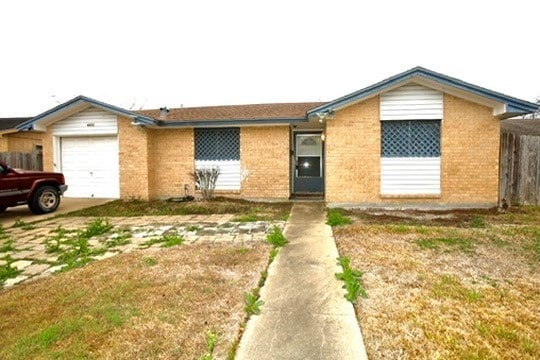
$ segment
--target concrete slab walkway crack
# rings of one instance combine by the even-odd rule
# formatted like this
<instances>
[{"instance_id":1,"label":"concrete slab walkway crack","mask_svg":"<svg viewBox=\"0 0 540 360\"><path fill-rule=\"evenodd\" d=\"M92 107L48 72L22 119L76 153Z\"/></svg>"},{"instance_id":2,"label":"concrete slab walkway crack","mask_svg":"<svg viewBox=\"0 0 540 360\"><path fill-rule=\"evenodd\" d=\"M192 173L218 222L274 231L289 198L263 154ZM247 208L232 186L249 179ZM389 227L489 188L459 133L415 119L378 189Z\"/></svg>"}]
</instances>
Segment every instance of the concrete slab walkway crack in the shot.
<instances>
[{"instance_id":1,"label":"concrete slab walkway crack","mask_svg":"<svg viewBox=\"0 0 540 360\"><path fill-rule=\"evenodd\" d=\"M326 219L323 203L296 203L293 207L290 218L285 227L284 233L289 242L282 250L270 268L266 284L261 291L261 296L265 303L262 308L262 313L251 318L247 325L239 346L236 358L241 360L264 359L367 359L361 333L351 304L344 299L342 285L335 277L335 273L341 270L336 263L338 253L330 226L325 224Z\"/></svg>"}]
</instances>

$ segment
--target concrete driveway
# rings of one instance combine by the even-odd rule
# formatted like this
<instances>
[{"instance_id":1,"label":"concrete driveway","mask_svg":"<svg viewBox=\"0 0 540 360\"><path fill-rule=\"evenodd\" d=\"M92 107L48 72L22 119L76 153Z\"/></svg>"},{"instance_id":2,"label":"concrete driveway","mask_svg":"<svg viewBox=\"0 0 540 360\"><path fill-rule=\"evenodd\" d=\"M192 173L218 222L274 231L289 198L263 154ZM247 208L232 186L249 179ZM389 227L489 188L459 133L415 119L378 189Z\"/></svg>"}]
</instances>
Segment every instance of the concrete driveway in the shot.
<instances>
[{"instance_id":1,"label":"concrete driveway","mask_svg":"<svg viewBox=\"0 0 540 360\"><path fill-rule=\"evenodd\" d=\"M28 223L30 222L47 219L58 215L82 209L103 204L113 200L111 199L74 198L62 198L59 208L55 212L50 214L36 215L32 213L26 205L17 207L9 208L3 213L0 213L0 222L5 228L13 225L18 218Z\"/></svg>"}]
</instances>

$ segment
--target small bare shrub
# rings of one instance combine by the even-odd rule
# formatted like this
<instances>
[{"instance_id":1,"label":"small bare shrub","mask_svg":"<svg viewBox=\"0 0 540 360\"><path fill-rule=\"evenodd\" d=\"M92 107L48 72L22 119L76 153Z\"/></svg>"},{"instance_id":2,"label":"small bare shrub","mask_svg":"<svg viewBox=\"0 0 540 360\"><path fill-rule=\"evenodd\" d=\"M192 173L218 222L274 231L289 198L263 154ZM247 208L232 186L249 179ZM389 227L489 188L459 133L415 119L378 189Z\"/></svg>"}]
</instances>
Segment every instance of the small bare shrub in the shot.
<instances>
[{"instance_id":1,"label":"small bare shrub","mask_svg":"<svg viewBox=\"0 0 540 360\"><path fill-rule=\"evenodd\" d=\"M212 199L216 184L216 182L220 174L220 170L218 166L214 166L212 167L208 167L200 168L196 169L194 175L197 188L201 190L204 199L207 200Z\"/></svg>"}]
</instances>

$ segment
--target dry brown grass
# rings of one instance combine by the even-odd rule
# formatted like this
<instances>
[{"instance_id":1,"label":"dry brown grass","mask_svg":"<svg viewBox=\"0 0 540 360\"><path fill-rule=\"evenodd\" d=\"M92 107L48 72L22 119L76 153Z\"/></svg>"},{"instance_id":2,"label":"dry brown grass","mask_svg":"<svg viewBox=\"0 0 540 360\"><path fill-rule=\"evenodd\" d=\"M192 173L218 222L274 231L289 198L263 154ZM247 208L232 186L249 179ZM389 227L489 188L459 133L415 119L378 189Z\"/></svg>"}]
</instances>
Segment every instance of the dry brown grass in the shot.
<instances>
[{"instance_id":1,"label":"dry brown grass","mask_svg":"<svg viewBox=\"0 0 540 360\"><path fill-rule=\"evenodd\" d=\"M150 249L123 254L107 260L92 263L83 268L67 272L53 277L22 285L11 290L0 292L0 358L128 358L197 359L206 352L205 332L209 330L218 334L219 340L215 352L218 358L224 358L230 346L236 339L245 315L243 308L243 293L255 287L268 261L269 247L263 244L248 245L247 252L232 244L199 244L162 250Z\"/></svg>"},{"instance_id":2,"label":"dry brown grass","mask_svg":"<svg viewBox=\"0 0 540 360\"><path fill-rule=\"evenodd\" d=\"M469 222L439 225L429 221L395 219L383 221L371 221L371 216L358 216L354 225L333 229L341 256L351 256L353 267L365 272L363 280L369 298L361 299L356 309L370 359L413 359L417 358L444 359L534 359L540 358L540 220L531 218L527 212L524 220L514 213L511 217L514 223L527 225L503 225L502 219L494 214L484 215L486 228L469 228Z\"/></svg>"}]
</instances>

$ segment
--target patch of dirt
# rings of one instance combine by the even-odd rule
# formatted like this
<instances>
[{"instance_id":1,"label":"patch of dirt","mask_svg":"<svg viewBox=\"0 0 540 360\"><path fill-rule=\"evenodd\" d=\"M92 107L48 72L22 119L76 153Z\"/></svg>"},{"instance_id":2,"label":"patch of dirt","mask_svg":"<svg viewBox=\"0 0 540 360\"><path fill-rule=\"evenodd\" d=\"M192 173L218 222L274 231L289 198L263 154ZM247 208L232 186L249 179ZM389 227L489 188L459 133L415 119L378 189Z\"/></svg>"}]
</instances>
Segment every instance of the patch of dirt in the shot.
<instances>
[{"instance_id":1,"label":"patch of dirt","mask_svg":"<svg viewBox=\"0 0 540 360\"><path fill-rule=\"evenodd\" d=\"M381 218L382 217L387 219L391 218L419 220L424 221L440 220L442 219L446 220L451 219L455 219L457 216L453 213L440 213L418 212L411 212L402 211L382 212L378 212L371 211L365 213L375 217Z\"/></svg>"},{"instance_id":2,"label":"patch of dirt","mask_svg":"<svg viewBox=\"0 0 540 360\"><path fill-rule=\"evenodd\" d=\"M183 215L193 215L232 214L240 216L249 216L254 217L258 220L282 220L287 218L293 204L289 202L254 202L238 199L218 197L208 201L200 200L185 202L173 202L158 200L147 201L137 200L115 200L102 205L92 207L77 211L64 215L69 217L78 216L107 217L160 216Z\"/></svg>"},{"instance_id":3,"label":"patch of dirt","mask_svg":"<svg viewBox=\"0 0 540 360\"><path fill-rule=\"evenodd\" d=\"M492 209L471 209L449 210L390 210L386 211L374 210L348 210L346 213L353 218L366 224L384 224L391 223L395 224L426 225L455 226L461 227L466 226L475 219L482 218L489 218L496 217L506 214L493 207ZM516 207L508 211L519 211Z\"/></svg>"},{"instance_id":4,"label":"patch of dirt","mask_svg":"<svg viewBox=\"0 0 540 360\"><path fill-rule=\"evenodd\" d=\"M434 210L387 210L383 211L377 210L359 210L351 209L342 211L347 215L364 224L386 224L390 223L395 224L443 226L464 227L469 227L471 224L480 219L499 224L536 224L540 218L540 207L512 207L506 210L502 210L497 208L483 209Z\"/></svg>"}]
</instances>

